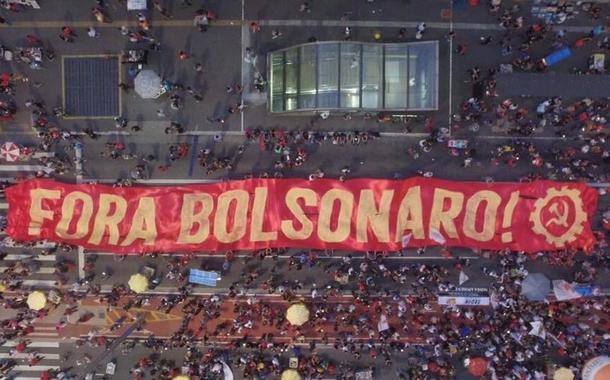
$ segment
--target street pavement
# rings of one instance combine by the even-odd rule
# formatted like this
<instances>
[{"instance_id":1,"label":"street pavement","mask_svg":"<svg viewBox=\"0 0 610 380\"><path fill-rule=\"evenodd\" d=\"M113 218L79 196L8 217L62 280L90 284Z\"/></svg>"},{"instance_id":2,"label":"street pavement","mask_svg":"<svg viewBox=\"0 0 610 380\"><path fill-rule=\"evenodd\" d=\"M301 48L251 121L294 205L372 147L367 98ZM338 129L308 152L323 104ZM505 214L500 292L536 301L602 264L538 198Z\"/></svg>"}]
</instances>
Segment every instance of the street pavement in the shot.
<instances>
[{"instance_id":1,"label":"street pavement","mask_svg":"<svg viewBox=\"0 0 610 380\"><path fill-rule=\"evenodd\" d=\"M5 360L11 358L19 362L13 369L13 378L23 380L38 380L43 372L47 370L59 370L64 363L61 357L60 342L56 340L50 340L44 337L40 338L31 337L35 340L28 344L28 348L42 356L42 360L34 365L29 365L27 360L31 357L31 353L25 352L11 355L10 351L18 345L20 341L9 341L3 344L0 348L0 359Z\"/></svg>"},{"instance_id":2,"label":"street pavement","mask_svg":"<svg viewBox=\"0 0 610 380\"><path fill-rule=\"evenodd\" d=\"M257 143L245 141L244 131L252 128L327 131L367 131L380 133L380 137L363 145L334 146L330 141L305 147L310 157L304 166L284 173L286 177L302 178L321 168L330 179L339 176L343 167L349 166L353 178L405 178L431 171L436 178L472 181L517 181L533 173L547 174L550 170L534 167L524 158L511 167L491 162L497 147L515 139L501 127L483 123L474 133L468 123L452 123L450 118L473 93L467 70L478 64L483 72L520 56L518 52L502 57L498 43L506 32L499 26L498 15L490 15L483 4L477 7L455 6L448 0L415 1L390 0L370 2L345 0L312 2L311 13L298 12L298 1L211 0L204 3L220 17L204 34L196 31L192 24L195 7L181 7L177 1L167 2L173 18L165 20L156 12L152 12L152 36L161 43L161 52L152 52L148 66L170 81L193 87L204 95L200 103L186 95L184 110L172 111L165 100L143 100L131 89L121 95L122 116L129 120L129 128L118 131L112 119L50 119L63 129L79 134L89 128L99 133L97 140L82 136L83 146L78 158L67 142L61 142L53 148L54 155L72 158L73 168L82 167L81 174L69 173L58 178L70 182L98 181L106 184L127 178L139 159L107 159L101 156L108 142L121 142L138 158L152 155L155 159L147 165L147 179L139 185L171 185L242 178L248 175L272 174L276 153L260 151ZM428 25L424 40L439 40L439 111L422 113L406 123L385 123L354 117L346 121L340 114L323 120L315 116L294 117L270 115L250 84L254 69L265 73L267 52L305 42L312 36L319 40L342 40L345 26L352 28L352 40L372 42L374 32L381 32L383 42L398 42L398 28L406 27L409 41L414 40L416 24L423 21ZM44 61L42 70L33 70L21 63L0 62L0 70L21 73L30 80L17 85L16 101L20 110L14 122L2 122L2 139L33 147L39 143L24 104L28 98L43 102L49 109L62 105L62 56L89 55L118 55L124 49L148 46L128 42L118 30L122 24L135 28L135 14L127 12L123 3L107 1L113 23L95 24L90 12L92 2L64 0L60 6L51 6L42 0L43 10L3 14L13 25L0 25L0 43L13 48L26 45L26 34L36 34L58 57L52 61ZM70 288L88 274L82 269L88 259L93 263L91 285L99 285L105 295L114 285L127 283L130 275L152 265L164 276L172 257L128 256L122 261L102 252L64 251L43 243L35 247L13 247L5 240L0 259L0 273L15 269L26 274L19 289L9 289L8 295L31 289ZM258 275L244 291L273 299L280 310L288 305L276 296L264 296L263 282L274 267L280 279L304 284L296 295L307 298L314 283L320 288L333 283L332 268L338 266L346 252L334 252L330 258L319 254L318 264L299 271L286 269L291 256L301 253L291 249L276 260L248 258L249 253L240 253L215 288L196 287L196 295L226 294L232 283L243 282L244 274L255 268ZM107 331L122 314L118 311L107 318L104 306L91 298L80 302L80 316L89 307L96 307L95 319L56 331L57 317L37 327L30 346L44 356L43 361L32 367L20 362L13 372L15 379L37 379L42 371L69 363L75 367L86 351L94 358L99 349L77 349L72 341L96 327L109 336L118 335L128 324L115 331ZM462 249L451 250L453 257L444 257L436 249L428 249L423 257L408 249L404 256L383 259L390 269L416 264L437 265L450 271L445 281L457 285L459 271L454 268L459 256L471 259L464 271L471 279L463 286L486 287L495 279L483 273L483 269L499 269L499 260ZM436 145L429 154L421 151L418 143L428 135L423 119L430 116L435 127L451 127L452 137L466 138L477 152L473 164L465 169L462 157L453 157L448 149ZM579 130L572 130L564 140L549 126L518 139L534 143L545 160L553 162L555 150L571 145L579 149L584 143ZM0 162L0 177L9 180L31 177L45 164L37 160L16 163ZM230 172L222 170L209 174L198 165L197 152L209 148L215 157L232 159L236 164ZM586 68L588 55L599 51L592 42L552 69L559 73L569 74L573 67ZM543 272L550 278L572 280L576 269L550 265L539 259L526 264L529 272ZM581 13L560 26L571 40L584 36L596 23ZM223 258L204 255L194 258L180 268L182 274L193 268L222 271ZM129 368L149 351L140 347L125 355L118 355L119 378L130 378ZM243 99L254 101L243 114L227 115L227 107L241 101L241 97L225 93L227 85L243 84ZM178 282L165 278L150 294L153 310L159 295L176 295ZM188 142L190 151L185 159L174 161L165 172L158 167L168 163L169 147ZM57 39L62 25L74 25L78 37L72 45ZM412 288L381 278L376 287L410 295ZM543 100L525 93L513 100L532 110ZM182 315L170 321L158 317L156 324L165 321L161 336L168 335L180 325ZM245 47L253 48L259 56L256 69L242 62ZM594 284L610 289L608 268L600 268ZM321 354L340 361L355 361L327 347L320 347ZM171 120L182 124L186 131L180 135L163 133ZM553 51L548 40L534 48L536 60ZM589 173L603 178L609 168L601 162ZM179 363L185 352L179 349L163 353ZM93 39L86 36L86 26L96 26L101 37ZM356 285L354 281L342 288L345 303ZM5 358L15 341L8 341L0 349L0 359ZM380 378L397 378L393 368L377 372ZM231 321L233 305L226 304L222 313L224 320ZM600 197L599 211L604 212L610 205L607 196ZM453 51L459 43L468 46L468 52L462 56ZM491 36L494 42L485 46L478 45L480 36ZM602 24L610 14L609 4L602 4ZM248 26L253 20L261 25L260 31L253 34ZM578 100L567 90L559 95L569 102ZM367 358L356 362L362 369L373 363ZM523 13L529 20L529 3L517 2L524 8ZM191 56L182 62L177 56L182 49ZM222 117L227 120L222 126L208 120ZM422 342L415 333L407 339L410 343ZM273 40L271 30L278 30L283 35ZM212 336L210 341L221 344L227 340ZM197 62L203 65L203 73L194 72ZM129 85L131 80L124 71L122 80ZM243 155L236 154L241 145L247 146ZM141 126L141 132L131 131L131 125ZM0 201L0 212L6 212L6 204ZM166 117L157 117L158 109L163 109ZM59 354L72 353L64 362ZM215 135L222 136L222 142L215 142Z\"/></svg>"}]
</instances>

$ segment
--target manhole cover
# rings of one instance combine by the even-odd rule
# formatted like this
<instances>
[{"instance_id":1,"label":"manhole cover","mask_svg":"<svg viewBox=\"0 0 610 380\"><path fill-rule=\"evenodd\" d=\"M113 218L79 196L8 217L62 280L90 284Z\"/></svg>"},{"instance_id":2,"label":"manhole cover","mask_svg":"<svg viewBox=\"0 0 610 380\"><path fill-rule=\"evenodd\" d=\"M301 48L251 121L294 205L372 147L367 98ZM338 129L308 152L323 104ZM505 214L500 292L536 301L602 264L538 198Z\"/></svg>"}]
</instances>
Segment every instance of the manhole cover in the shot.
<instances>
[{"instance_id":1,"label":"manhole cover","mask_svg":"<svg viewBox=\"0 0 610 380\"><path fill-rule=\"evenodd\" d=\"M65 114L69 117L81 118L106 118L120 116L119 61L118 56L62 56L63 76L63 97Z\"/></svg>"}]
</instances>

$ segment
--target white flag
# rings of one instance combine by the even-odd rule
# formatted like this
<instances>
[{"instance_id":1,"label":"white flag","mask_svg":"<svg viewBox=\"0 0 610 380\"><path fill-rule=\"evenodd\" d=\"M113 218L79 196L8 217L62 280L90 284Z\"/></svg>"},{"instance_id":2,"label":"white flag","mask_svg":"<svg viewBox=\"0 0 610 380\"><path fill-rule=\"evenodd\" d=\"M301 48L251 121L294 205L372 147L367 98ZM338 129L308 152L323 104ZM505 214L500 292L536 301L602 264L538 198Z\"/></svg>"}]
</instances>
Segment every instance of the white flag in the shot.
<instances>
[{"instance_id":1,"label":"white flag","mask_svg":"<svg viewBox=\"0 0 610 380\"><path fill-rule=\"evenodd\" d=\"M459 276L459 284L460 286L469 280L469 277L463 272L465 271L460 271Z\"/></svg>"},{"instance_id":2,"label":"white flag","mask_svg":"<svg viewBox=\"0 0 610 380\"><path fill-rule=\"evenodd\" d=\"M547 338L546 337L546 332L542 322L540 321L534 321L529 323L532 327L528 334L537 336L543 339Z\"/></svg>"},{"instance_id":3,"label":"white flag","mask_svg":"<svg viewBox=\"0 0 610 380\"><path fill-rule=\"evenodd\" d=\"M431 230L430 228L429 238L442 245L446 244L446 240L444 236L436 229L432 228Z\"/></svg>"},{"instance_id":4,"label":"white flag","mask_svg":"<svg viewBox=\"0 0 610 380\"><path fill-rule=\"evenodd\" d=\"M412 237L412 233L408 233L410 234L403 235L402 240L402 248L406 248L410 242L410 241Z\"/></svg>"},{"instance_id":5,"label":"white flag","mask_svg":"<svg viewBox=\"0 0 610 380\"><path fill-rule=\"evenodd\" d=\"M580 298L582 295L575 290L573 285L564 280L552 280L553 287L553 291L555 296L558 301L562 301Z\"/></svg>"},{"instance_id":6,"label":"white flag","mask_svg":"<svg viewBox=\"0 0 610 380\"><path fill-rule=\"evenodd\" d=\"M499 301L500 301L499 297L496 293L492 291L490 295L490 303L493 309L496 309L499 305Z\"/></svg>"}]
</instances>

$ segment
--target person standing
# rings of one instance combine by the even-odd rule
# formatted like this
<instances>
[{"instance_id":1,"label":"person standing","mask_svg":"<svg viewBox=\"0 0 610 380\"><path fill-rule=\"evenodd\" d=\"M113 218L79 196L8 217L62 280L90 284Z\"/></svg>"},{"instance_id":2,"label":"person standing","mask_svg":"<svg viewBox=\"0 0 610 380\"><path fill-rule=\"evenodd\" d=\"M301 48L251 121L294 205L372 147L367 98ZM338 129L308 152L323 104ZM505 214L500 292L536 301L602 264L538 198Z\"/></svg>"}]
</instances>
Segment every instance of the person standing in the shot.
<instances>
[{"instance_id":1,"label":"person standing","mask_svg":"<svg viewBox=\"0 0 610 380\"><path fill-rule=\"evenodd\" d=\"M423 34L426 28L426 24L423 22L422 22L418 24L416 28L416 34L415 38L418 40L420 40L423 36Z\"/></svg>"},{"instance_id":2,"label":"person standing","mask_svg":"<svg viewBox=\"0 0 610 380\"><path fill-rule=\"evenodd\" d=\"M100 35L98 31L93 27L88 27L87 31L87 35L91 38L96 38L100 37Z\"/></svg>"},{"instance_id":3,"label":"person standing","mask_svg":"<svg viewBox=\"0 0 610 380\"><path fill-rule=\"evenodd\" d=\"M73 43L76 36L73 29L69 26L63 26L61 30L62 30L62 34L59 35L59 38L66 42Z\"/></svg>"}]
</instances>

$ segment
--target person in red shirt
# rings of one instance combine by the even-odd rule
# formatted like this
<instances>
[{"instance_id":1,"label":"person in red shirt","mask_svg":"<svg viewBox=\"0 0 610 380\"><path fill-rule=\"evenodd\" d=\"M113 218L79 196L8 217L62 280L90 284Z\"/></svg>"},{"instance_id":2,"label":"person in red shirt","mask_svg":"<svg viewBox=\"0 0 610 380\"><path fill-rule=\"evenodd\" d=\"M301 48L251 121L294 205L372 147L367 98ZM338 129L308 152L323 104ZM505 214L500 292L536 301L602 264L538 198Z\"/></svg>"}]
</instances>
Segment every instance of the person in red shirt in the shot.
<instances>
[{"instance_id":1,"label":"person in red shirt","mask_svg":"<svg viewBox=\"0 0 610 380\"><path fill-rule=\"evenodd\" d=\"M29 341L21 340L15 347L15 348L18 353L22 353L26 349L28 342Z\"/></svg>"}]
</instances>

